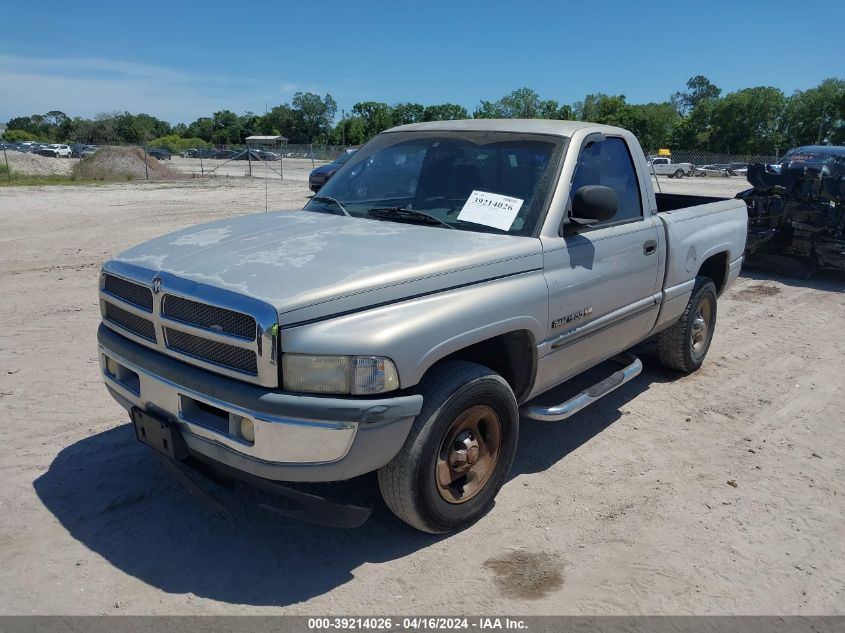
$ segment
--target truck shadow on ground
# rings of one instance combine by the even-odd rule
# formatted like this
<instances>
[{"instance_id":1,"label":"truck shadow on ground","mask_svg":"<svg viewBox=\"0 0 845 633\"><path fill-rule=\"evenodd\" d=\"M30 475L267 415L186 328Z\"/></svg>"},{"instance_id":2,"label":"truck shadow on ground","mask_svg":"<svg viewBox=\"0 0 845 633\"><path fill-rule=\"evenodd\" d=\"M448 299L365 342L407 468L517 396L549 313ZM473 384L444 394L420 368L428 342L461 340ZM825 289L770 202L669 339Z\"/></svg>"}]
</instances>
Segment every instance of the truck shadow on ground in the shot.
<instances>
[{"instance_id":1,"label":"truck shadow on ground","mask_svg":"<svg viewBox=\"0 0 845 633\"><path fill-rule=\"evenodd\" d=\"M34 486L37 495L72 537L122 571L168 593L194 595L228 603L261 606L287 606L321 595L354 579L354 569L365 563L376 563L397 559L437 541L439 537L422 534L394 519L379 497L376 479L371 475L337 485L340 494L374 508L373 514L363 527L348 530L327 528L281 517L258 507L259 502L282 506L276 498L238 483L232 490L193 476L198 483L232 512L235 520L225 521L188 493L159 463L154 453L136 441L132 427L125 424L75 443L61 451Z\"/></svg>"},{"instance_id":2,"label":"truck shadow on ground","mask_svg":"<svg viewBox=\"0 0 845 633\"><path fill-rule=\"evenodd\" d=\"M258 503L274 503L276 498L239 484L232 491L202 479L199 483L232 511L235 520L226 522L194 498L161 467L154 454L136 441L130 424L125 424L75 443L61 451L44 474L33 483L38 497L75 539L125 573L168 593L189 594L234 604L265 606L287 606L319 596L352 580L359 565L394 560L431 545L444 537L421 534L395 519L381 501L374 473L335 486L335 496L375 508L372 517L362 528L346 530L327 528L286 519L259 508ZM671 380L672 376L648 369L639 377L567 422L546 424L527 421L523 424L518 454L511 477L548 468L620 418L619 407L655 382Z\"/></svg>"}]
</instances>

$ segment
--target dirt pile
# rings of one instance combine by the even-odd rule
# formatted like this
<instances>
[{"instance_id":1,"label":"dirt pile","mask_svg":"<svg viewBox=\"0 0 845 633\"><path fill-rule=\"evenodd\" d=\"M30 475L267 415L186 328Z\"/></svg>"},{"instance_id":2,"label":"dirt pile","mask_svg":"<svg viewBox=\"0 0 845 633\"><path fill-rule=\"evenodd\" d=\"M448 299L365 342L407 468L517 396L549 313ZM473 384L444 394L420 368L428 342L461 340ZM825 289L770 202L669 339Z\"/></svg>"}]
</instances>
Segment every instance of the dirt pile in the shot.
<instances>
[{"instance_id":1,"label":"dirt pile","mask_svg":"<svg viewBox=\"0 0 845 633\"><path fill-rule=\"evenodd\" d=\"M70 176L74 161L66 158L58 158L41 156L36 154L25 153L14 151L6 151L9 167L14 173L31 176ZM0 150L0 161L5 160Z\"/></svg>"},{"instance_id":2,"label":"dirt pile","mask_svg":"<svg viewBox=\"0 0 845 633\"><path fill-rule=\"evenodd\" d=\"M170 168L151 156L146 156L146 168L145 164L145 154L142 148L134 147L117 147L107 146L99 149L92 155L76 162L73 167L73 176L85 180L145 180L148 174L149 180L170 180L186 178L184 174Z\"/></svg>"}]
</instances>

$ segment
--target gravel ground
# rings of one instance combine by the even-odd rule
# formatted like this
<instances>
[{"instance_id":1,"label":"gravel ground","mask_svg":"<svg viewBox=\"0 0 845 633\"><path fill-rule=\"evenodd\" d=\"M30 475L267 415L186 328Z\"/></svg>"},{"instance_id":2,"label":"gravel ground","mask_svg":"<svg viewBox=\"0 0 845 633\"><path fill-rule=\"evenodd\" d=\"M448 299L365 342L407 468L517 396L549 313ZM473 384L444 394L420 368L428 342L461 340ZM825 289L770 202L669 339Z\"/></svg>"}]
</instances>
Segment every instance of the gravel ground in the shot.
<instances>
[{"instance_id":1,"label":"gravel ground","mask_svg":"<svg viewBox=\"0 0 845 633\"><path fill-rule=\"evenodd\" d=\"M300 208L309 194L302 183L235 178L166 183L0 189L0 320L0 417L4 439L0 449L0 613L101 614L345 614L406 613L619 614L845 614L845 382L842 378L845 284L841 277L799 281L748 271L720 301L718 329L705 367L690 377L678 377L658 367L648 346L641 350L646 367L641 376L563 424L522 423L517 460L492 512L470 529L448 537L423 536L400 523L380 504L373 476L344 484L374 505L374 517L360 530L332 530L283 519L256 508L261 495L242 489L214 493L234 509L236 520L224 523L189 496L135 440L123 410L105 393L96 363L97 275L103 259L142 240L201 221L264 210L265 194L271 208ZM727 179L660 180L674 190L715 194L743 184Z\"/></svg>"},{"instance_id":2,"label":"gravel ground","mask_svg":"<svg viewBox=\"0 0 845 633\"><path fill-rule=\"evenodd\" d=\"M738 193L751 187L745 178L737 177L699 177L676 179L665 176L651 177L654 183L656 180L655 191L659 189L664 193L673 193L720 197L733 197Z\"/></svg>"},{"instance_id":3,"label":"gravel ground","mask_svg":"<svg viewBox=\"0 0 845 633\"><path fill-rule=\"evenodd\" d=\"M5 151L10 169L14 172L26 175L55 175L66 176L71 174L72 166L76 162L75 159L47 157L35 154L25 153L14 151Z\"/></svg>"},{"instance_id":4,"label":"gravel ground","mask_svg":"<svg viewBox=\"0 0 845 633\"><path fill-rule=\"evenodd\" d=\"M173 169L165 162L145 155L143 149L136 147L111 147L107 146L100 149L92 155L87 157L82 160L77 173L84 178L100 180L176 180L189 177Z\"/></svg>"}]
</instances>

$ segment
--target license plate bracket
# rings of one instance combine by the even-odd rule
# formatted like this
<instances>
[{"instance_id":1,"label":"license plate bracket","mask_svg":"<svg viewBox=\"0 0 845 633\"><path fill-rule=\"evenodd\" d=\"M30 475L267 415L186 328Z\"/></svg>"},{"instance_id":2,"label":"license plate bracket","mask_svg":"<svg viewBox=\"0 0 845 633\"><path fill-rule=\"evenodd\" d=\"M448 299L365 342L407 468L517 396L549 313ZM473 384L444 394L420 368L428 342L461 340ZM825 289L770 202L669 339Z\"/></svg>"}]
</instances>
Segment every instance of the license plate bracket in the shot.
<instances>
[{"instance_id":1,"label":"license plate bracket","mask_svg":"<svg viewBox=\"0 0 845 633\"><path fill-rule=\"evenodd\" d=\"M175 423L165 418L135 407L130 412L137 440L159 453L175 461L183 461L188 455L188 450L184 440Z\"/></svg>"}]
</instances>

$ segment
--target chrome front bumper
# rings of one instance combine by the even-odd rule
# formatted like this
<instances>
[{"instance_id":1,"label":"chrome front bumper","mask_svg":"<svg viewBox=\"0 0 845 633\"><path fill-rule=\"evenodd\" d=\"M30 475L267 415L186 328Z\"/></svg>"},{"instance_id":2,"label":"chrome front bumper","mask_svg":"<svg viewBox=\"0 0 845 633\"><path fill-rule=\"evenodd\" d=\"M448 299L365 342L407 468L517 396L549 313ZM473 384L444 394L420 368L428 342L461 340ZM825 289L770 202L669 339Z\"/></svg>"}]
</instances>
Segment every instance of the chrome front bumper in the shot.
<instances>
[{"instance_id":1,"label":"chrome front bumper","mask_svg":"<svg viewBox=\"0 0 845 633\"><path fill-rule=\"evenodd\" d=\"M361 399L296 395L228 378L165 356L131 341L101 325L98 334L100 371L111 395L127 410L137 407L167 418L176 423L191 453L267 479L294 481L326 481L346 479L380 468L398 452L422 403L422 397L416 395L379 399ZM242 418L248 418L254 426L254 443L240 437L239 429ZM118 364L116 374L107 370L106 357Z\"/></svg>"}]
</instances>

